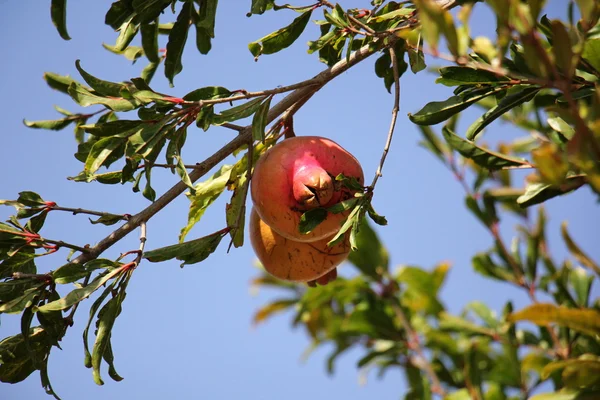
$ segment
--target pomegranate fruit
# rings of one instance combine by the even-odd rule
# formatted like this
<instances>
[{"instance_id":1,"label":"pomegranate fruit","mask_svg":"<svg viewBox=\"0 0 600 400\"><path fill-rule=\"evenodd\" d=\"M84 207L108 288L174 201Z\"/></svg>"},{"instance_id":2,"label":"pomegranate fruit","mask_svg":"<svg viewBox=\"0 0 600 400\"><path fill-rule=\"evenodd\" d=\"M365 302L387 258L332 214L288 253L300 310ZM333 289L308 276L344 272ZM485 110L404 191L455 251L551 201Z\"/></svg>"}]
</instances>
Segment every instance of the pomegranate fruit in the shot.
<instances>
[{"instance_id":1,"label":"pomegranate fruit","mask_svg":"<svg viewBox=\"0 0 600 400\"><path fill-rule=\"evenodd\" d=\"M364 179L361 166L357 159L336 143L326 138L313 136L302 136L286 139L269 149L256 163L251 183L251 195L256 211L265 224L285 238L302 242L312 242L333 236L339 229L341 223L348 214L328 214L326 219L308 234L301 234L298 228L301 215L308 210L318 207L327 207L351 197L352 193L334 179L340 173L357 179L361 185Z\"/></svg>"},{"instance_id":2,"label":"pomegranate fruit","mask_svg":"<svg viewBox=\"0 0 600 400\"><path fill-rule=\"evenodd\" d=\"M347 239L340 242L330 248L327 244L331 237L309 243L293 241L282 236L275 231L260 218L255 208L251 211L249 228L251 244L258 258L267 272L279 279L300 282L309 282L314 281L323 285L334 279L338 275L334 271L337 266L346 259L350 251L350 246Z\"/></svg>"}]
</instances>

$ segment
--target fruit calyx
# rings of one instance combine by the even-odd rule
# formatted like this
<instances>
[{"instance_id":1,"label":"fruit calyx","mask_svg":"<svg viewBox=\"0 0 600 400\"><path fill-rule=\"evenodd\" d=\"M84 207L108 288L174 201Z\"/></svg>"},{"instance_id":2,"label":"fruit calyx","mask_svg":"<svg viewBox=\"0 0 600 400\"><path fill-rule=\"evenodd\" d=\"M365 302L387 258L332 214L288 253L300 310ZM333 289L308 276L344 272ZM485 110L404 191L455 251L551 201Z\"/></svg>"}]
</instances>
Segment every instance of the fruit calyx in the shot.
<instances>
[{"instance_id":1,"label":"fruit calyx","mask_svg":"<svg viewBox=\"0 0 600 400\"><path fill-rule=\"evenodd\" d=\"M295 170L293 178L293 195L300 208L308 210L327 205L332 199L334 191L334 184L329 174L314 162L307 165L305 164Z\"/></svg>"}]
</instances>

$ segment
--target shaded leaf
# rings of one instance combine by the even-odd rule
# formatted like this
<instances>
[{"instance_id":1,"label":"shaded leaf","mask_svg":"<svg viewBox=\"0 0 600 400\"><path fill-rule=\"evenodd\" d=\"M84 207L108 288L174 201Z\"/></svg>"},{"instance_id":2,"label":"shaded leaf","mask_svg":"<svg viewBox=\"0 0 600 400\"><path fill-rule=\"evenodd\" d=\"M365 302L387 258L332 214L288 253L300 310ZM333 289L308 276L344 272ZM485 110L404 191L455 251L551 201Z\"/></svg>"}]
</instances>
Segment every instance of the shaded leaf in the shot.
<instances>
[{"instance_id":1,"label":"shaded leaf","mask_svg":"<svg viewBox=\"0 0 600 400\"><path fill-rule=\"evenodd\" d=\"M169 39L167 45L167 50L165 62L165 75L169 81L171 87L173 87L173 78L182 71L183 67L181 61L189 30L189 24L193 7L192 2L185 2L183 5L175 23L169 34Z\"/></svg>"},{"instance_id":2,"label":"shaded leaf","mask_svg":"<svg viewBox=\"0 0 600 400\"><path fill-rule=\"evenodd\" d=\"M62 39L67 40L71 39L67 32L66 21L66 0L52 0L51 5L51 19L57 30Z\"/></svg>"}]
</instances>

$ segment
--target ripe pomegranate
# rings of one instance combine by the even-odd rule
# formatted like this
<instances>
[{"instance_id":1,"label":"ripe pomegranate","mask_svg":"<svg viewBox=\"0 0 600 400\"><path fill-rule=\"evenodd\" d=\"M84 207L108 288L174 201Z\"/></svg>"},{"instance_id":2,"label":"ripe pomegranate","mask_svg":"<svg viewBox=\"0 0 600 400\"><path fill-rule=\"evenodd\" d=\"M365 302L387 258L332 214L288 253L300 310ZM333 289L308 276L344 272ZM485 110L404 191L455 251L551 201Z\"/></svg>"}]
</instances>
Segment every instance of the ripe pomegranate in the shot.
<instances>
[{"instance_id":1,"label":"ripe pomegranate","mask_svg":"<svg viewBox=\"0 0 600 400\"><path fill-rule=\"evenodd\" d=\"M327 138L312 136L301 136L286 139L269 149L256 163L251 184L251 195L257 213L266 224L286 239L303 242L312 242L330 237L336 233L347 214L328 214L326 219L311 232L307 234L300 233L298 228L301 215L308 210L318 207L327 207L351 197L352 193L334 179L341 173L348 177L354 177L363 185L363 172L359 162L348 152L339 145Z\"/></svg>"},{"instance_id":2,"label":"ripe pomegranate","mask_svg":"<svg viewBox=\"0 0 600 400\"><path fill-rule=\"evenodd\" d=\"M282 236L276 232L260 218L254 206L251 212L249 228L251 244L258 258L267 272L279 279L300 282L310 282L315 281L323 286L334 279L337 275L335 268L346 259L350 251L348 240L344 240L331 247L326 245L331 238L319 240L310 243L293 241Z\"/></svg>"}]
</instances>

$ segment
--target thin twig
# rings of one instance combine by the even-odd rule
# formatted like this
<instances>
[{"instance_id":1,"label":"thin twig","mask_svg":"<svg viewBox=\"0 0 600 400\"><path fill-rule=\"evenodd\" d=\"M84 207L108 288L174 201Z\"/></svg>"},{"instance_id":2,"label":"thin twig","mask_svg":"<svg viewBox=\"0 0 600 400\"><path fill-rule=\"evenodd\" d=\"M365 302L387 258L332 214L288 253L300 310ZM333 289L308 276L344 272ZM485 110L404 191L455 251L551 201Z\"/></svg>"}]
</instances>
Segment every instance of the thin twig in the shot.
<instances>
[{"instance_id":1,"label":"thin twig","mask_svg":"<svg viewBox=\"0 0 600 400\"><path fill-rule=\"evenodd\" d=\"M48 209L52 210L70 212L74 215L80 214L84 214L98 216L102 217L105 216L110 217L121 214L111 214L113 213L95 211L79 208L75 208L63 207L59 206L54 203L50 202L51 203L47 204ZM129 217L128 213L121 215L122 220L127 220Z\"/></svg>"},{"instance_id":2,"label":"thin twig","mask_svg":"<svg viewBox=\"0 0 600 400\"><path fill-rule=\"evenodd\" d=\"M244 92L240 94L225 98L195 101L186 101L181 104L195 105L199 107L235 101L277 94L288 92L303 88L309 86L322 85L322 82L316 77L294 84L286 86L281 86L276 88L264 90L256 92Z\"/></svg>"},{"instance_id":3,"label":"thin twig","mask_svg":"<svg viewBox=\"0 0 600 400\"><path fill-rule=\"evenodd\" d=\"M394 302L393 307L395 314L400 321L403 327L406 332L409 349L415 352L419 358L419 365L422 366L432 383L432 392L438 394L443 397L445 396L445 392L437 375L432 366L425 355L421 346L418 334L413 329L407 317L401 307Z\"/></svg>"},{"instance_id":4,"label":"thin twig","mask_svg":"<svg viewBox=\"0 0 600 400\"><path fill-rule=\"evenodd\" d=\"M224 123L219 126L223 127L240 132L244 130L245 127L231 123Z\"/></svg>"},{"instance_id":5,"label":"thin twig","mask_svg":"<svg viewBox=\"0 0 600 400\"><path fill-rule=\"evenodd\" d=\"M393 69L395 93L394 94L394 105L392 111L392 116L389 130L384 148L378 168L370 188L374 189L378 179L382 175L382 171L392 140L400 105L400 90L399 71L395 51L392 45L389 49Z\"/></svg>"},{"instance_id":6,"label":"thin twig","mask_svg":"<svg viewBox=\"0 0 600 400\"><path fill-rule=\"evenodd\" d=\"M142 259L145 246L147 238L147 229L146 222L142 222L140 225L140 239L139 237L140 244L137 257L134 261L135 267L139 266L140 263Z\"/></svg>"},{"instance_id":7,"label":"thin twig","mask_svg":"<svg viewBox=\"0 0 600 400\"><path fill-rule=\"evenodd\" d=\"M88 252L88 248L79 246L59 240L54 240L43 238L39 239L45 243L53 244L54 245L58 248L62 247L71 249L84 253Z\"/></svg>"}]
</instances>

